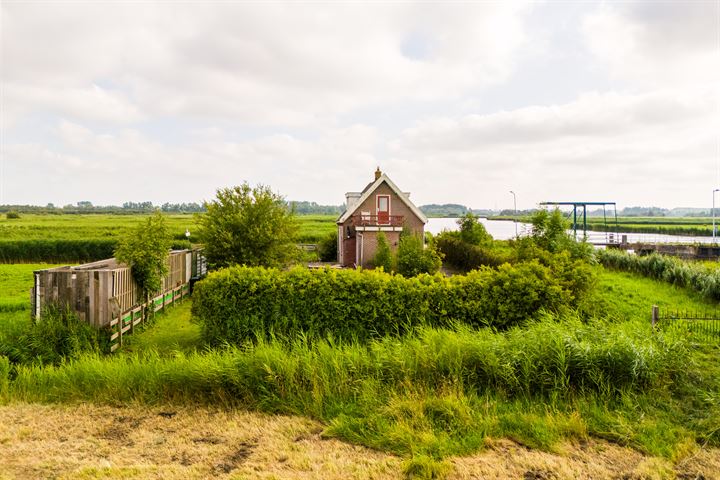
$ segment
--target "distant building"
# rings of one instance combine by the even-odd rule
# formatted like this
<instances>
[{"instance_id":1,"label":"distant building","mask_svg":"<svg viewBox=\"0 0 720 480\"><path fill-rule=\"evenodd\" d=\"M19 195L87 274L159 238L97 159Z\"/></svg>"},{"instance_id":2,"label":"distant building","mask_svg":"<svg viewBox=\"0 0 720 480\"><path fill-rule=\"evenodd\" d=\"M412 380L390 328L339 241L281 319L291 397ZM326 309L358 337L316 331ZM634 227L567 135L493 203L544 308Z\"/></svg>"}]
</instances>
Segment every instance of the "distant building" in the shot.
<instances>
[{"instance_id":1,"label":"distant building","mask_svg":"<svg viewBox=\"0 0 720 480\"><path fill-rule=\"evenodd\" d=\"M378 232L384 233L392 250L396 251L399 241L399 236L404 228L417 235L424 235L424 227L427 222L426 216L410 201L408 192L403 192L378 168L375 173L375 180L366 186L362 192L346 192L346 209L336 222L338 226L338 262L347 267L358 266L369 267L376 253Z\"/></svg>"}]
</instances>

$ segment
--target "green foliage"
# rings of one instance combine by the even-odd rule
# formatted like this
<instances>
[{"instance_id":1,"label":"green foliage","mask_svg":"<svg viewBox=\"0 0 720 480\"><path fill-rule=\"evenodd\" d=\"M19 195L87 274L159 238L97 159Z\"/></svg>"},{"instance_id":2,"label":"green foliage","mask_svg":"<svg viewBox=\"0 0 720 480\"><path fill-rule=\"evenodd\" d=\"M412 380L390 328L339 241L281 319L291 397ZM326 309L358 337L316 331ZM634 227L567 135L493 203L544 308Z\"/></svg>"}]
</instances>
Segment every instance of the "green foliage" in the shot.
<instances>
[{"instance_id":1,"label":"green foliage","mask_svg":"<svg viewBox=\"0 0 720 480\"><path fill-rule=\"evenodd\" d=\"M208 263L213 269L238 264L254 266L281 266L289 263L298 256L295 244L297 233L297 225L293 211L289 210L283 197L272 192L269 187L260 185L254 188L245 183L231 188L218 189L216 199L206 204L207 213L197 216L197 222L201 228L200 236Z\"/></svg>"},{"instance_id":2,"label":"green foliage","mask_svg":"<svg viewBox=\"0 0 720 480\"><path fill-rule=\"evenodd\" d=\"M25 364L35 363L42 364L58 364L64 360L79 357L85 353L98 353L106 348L107 334L82 321L71 311L52 306L44 310L40 320L34 322L27 328L17 332L15 337L5 338L0 343L0 354L8 357L12 363Z\"/></svg>"},{"instance_id":3,"label":"green foliage","mask_svg":"<svg viewBox=\"0 0 720 480\"><path fill-rule=\"evenodd\" d=\"M423 244L423 240L421 236L410 234L404 234L400 236L397 254L397 272L406 277L410 277L422 274L433 274L439 271L442 264L442 259L434 244L430 244L426 249Z\"/></svg>"},{"instance_id":4,"label":"green foliage","mask_svg":"<svg viewBox=\"0 0 720 480\"><path fill-rule=\"evenodd\" d=\"M687 288L698 293L709 300L720 301L720 270L711 268L699 263L692 263L675 258L654 253L646 256L631 255L622 251L610 249L596 251L596 256L600 263L609 268L625 271L664 281L677 286Z\"/></svg>"},{"instance_id":5,"label":"green foliage","mask_svg":"<svg viewBox=\"0 0 720 480\"><path fill-rule=\"evenodd\" d=\"M115 252L116 259L130 267L134 279L143 293L143 297L147 299L152 294L159 291L162 287L162 281L168 271L167 259L171 241L170 236L164 216L159 211L147 218L145 222L139 225L121 240Z\"/></svg>"},{"instance_id":6,"label":"green foliage","mask_svg":"<svg viewBox=\"0 0 720 480\"><path fill-rule=\"evenodd\" d=\"M8 220L15 219L19 219L21 218L20 214L16 211L10 211L6 213L6 217Z\"/></svg>"},{"instance_id":7,"label":"green foliage","mask_svg":"<svg viewBox=\"0 0 720 480\"><path fill-rule=\"evenodd\" d=\"M461 241L471 245L492 245L493 238L487 231L482 223L480 223L479 218L472 213L468 212L456 221L459 227L459 236Z\"/></svg>"},{"instance_id":8,"label":"green foliage","mask_svg":"<svg viewBox=\"0 0 720 480\"><path fill-rule=\"evenodd\" d=\"M10 363L8 358L4 355L0 355L0 403L8 397L9 389L10 377Z\"/></svg>"},{"instance_id":9,"label":"green foliage","mask_svg":"<svg viewBox=\"0 0 720 480\"><path fill-rule=\"evenodd\" d=\"M539 247L551 252L556 252L567 248L570 242L573 242L566 232L569 227L569 223L562 215L559 209L555 208L550 214L547 210L542 209L535 212L531 217L532 231L532 238Z\"/></svg>"},{"instance_id":10,"label":"green foliage","mask_svg":"<svg viewBox=\"0 0 720 480\"><path fill-rule=\"evenodd\" d=\"M325 235L317 245L320 261L327 262L334 262L338 261L338 235L337 230L333 230L333 231Z\"/></svg>"},{"instance_id":11,"label":"green foliage","mask_svg":"<svg viewBox=\"0 0 720 480\"><path fill-rule=\"evenodd\" d=\"M57 263L86 262L99 260L112 257L118 241L114 239L74 239L70 240L52 239L35 239L33 240L6 240L0 241L0 263L33 262L50 262Z\"/></svg>"},{"instance_id":12,"label":"green foliage","mask_svg":"<svg viewBox=\"0 0 720 480\"><path fill-rule=\"evenodd\" d=\"M201 323L205 341L214 345L229 343L238 344L271 333L287 338L302 334L314 339L327 337L367 339L373 337L406 333L418 325L446 326L460 322L474 327L487 326L507 328L537 316L540 310L557 311L581 301L584 292L567 290L576 286L570 282L564 283L561 275L538 263L526 263L513 266L505 264L497 270L485 269L451 277L423 275L408 278L376 271L291 269L287 271L261 268L235 267L214 272L196 285L193 295L193 314Z\"/></svg>"},{"instance_id":13,"label":"green foliage","mask_svg":"<svg viewBox=\"0 0 720 480\"><path fill-rule=\"evenodd\" d=\"M383 232L379 232L377 236L377 246L375 256L373 260L373 266L376 268L382 268L386 272L393 272L393 255L386 236Z\"/></svg>"},{"instance_id":14,"label":"green foliage","mask_svg":"<svg viewBox=\"0 0 720 480\"><path fill-rule=\"evenodd\" d=\"M455 268L465 272L479 268L483 266L496 267L511 260L508 252L491 244L487 244L483 246L475 245L466 242L461 239L459 232L452 232L444 231L435 238L435 244L438 250L443 256L444 261Z\"/></svg>"},{"instance_id":15,"label":"green foliage","mask_svg":"<svg viewBox=\"0 0 720 480\"><path fill-rule=\"evenodd\" d=\"M86 356L58 367L17 366L8 388L11 400L28 402L173 403L228 405L274 413L304 414L328 423L325 434L407 457L406 474L436 471L448 456L468 454L482 448L486 438L508 437L534 448L551 450L565 440L579 440L593 434L669 457L696 440L710 438L710 446L719 444L711 435L718 408L702 401L704 393L691 391L693 378L704 366L686 362L690 352L680 338L650 335L647 324L586 323L574 318L552 318L548 316L523 328L500 333L486 329L479 331L423 328L406 337L377 339L367 344L326 341L309 342L301 337L289 342L274 339L251 345L167 357L130 355L105 358ZM673 395L684 394L688 402L672 401Z\"/></svg>"}]
</instances>

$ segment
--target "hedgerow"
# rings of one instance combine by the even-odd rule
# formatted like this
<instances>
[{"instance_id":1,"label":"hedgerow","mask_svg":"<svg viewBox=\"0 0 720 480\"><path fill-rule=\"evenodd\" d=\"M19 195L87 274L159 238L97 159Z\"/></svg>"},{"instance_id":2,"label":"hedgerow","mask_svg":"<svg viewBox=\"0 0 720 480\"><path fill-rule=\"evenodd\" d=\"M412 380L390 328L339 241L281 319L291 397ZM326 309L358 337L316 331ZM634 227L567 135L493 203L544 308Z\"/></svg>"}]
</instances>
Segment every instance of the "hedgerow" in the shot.
<instances>
[{"instance_id":1,"label":"hedgerow","mask_svg":"<svg viewBox=\"0 0 720 480\"><path fill-rule=\"evenodd\" d=\"M369 338L403 334L420 325L443 327L465 324L474 327L488 326L504 329L535 317L540 310L555 311L580 303L588 288L582 278L574 282L567 279L573 274L560 264L556 271L535 261L514 265L504 264L496 269L484 268L461 276L421 275L410 278L377 271L291 269L286 271L262 268L234 267L214 272L194 287L193 314L202 325L204 339L211 345L226 343L237 344L269 334L289 337L300 334L311 337L365 340Z\"/></svg>"},{"instance_id":2,"label":"hedgerow","mask_svg":"<svg viewBox=\"0 0 720 480\"><path fill-rule=\"evenodd\" d=\"M595 255L599 262L608 268L639 274L651 278L664 281L675 285L693 290L709 300L720 300L720 270L709 269L701 264L690 263L676 258L654 253L646 256L632 255L622 251L606 249L597 251Z\"/></svg>"},{"instance_id":3,"label":"hedgerow","mask_svg":"<svg viewBox=\"0 0 720 480\"><path fill-rule=\"evenodd\" d=\"M47 239L13 240L0 241L0 263L46 262L55 263L73 263L88 262L111 258L118 243L118 238L96 239ZM191 248L191 243L186 240L174 240L170 248L177 249Z\"/></svg>"}]
</instances>

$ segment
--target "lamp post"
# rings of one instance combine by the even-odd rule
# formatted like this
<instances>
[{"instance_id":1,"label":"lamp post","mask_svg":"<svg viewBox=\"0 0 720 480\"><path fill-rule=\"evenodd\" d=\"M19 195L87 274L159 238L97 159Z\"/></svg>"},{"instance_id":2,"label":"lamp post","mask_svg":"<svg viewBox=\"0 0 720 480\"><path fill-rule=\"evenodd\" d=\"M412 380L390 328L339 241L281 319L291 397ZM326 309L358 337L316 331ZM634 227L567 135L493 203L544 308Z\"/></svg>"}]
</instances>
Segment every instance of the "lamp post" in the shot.
<instances>
[{"instance_id":1,"label":"lamp post","mask_svg":"<svg viewBox=\"0 0 720 480\"><path fill-rule=\"evenodd\" d=\"M713 223L712 230L712 241L714 245L716 242L716 232L715 211L715 193L719 191L720 191L720 189L714 189L712 193L713 198L712 199L712 219Z\"/></svg>"},{"instance_id":2,"label":"lamp post","mask_svg":"<svg viewBox=\"0 0 720 480\"><path fill-rule=\"evenodd\" d=\"M510 191L510 192L513 196L514 200L514 217L515 231L515 235L516 239L518 237L517 224L517 212L516 195L514 191Z\"/></svg>"}]
</instances>

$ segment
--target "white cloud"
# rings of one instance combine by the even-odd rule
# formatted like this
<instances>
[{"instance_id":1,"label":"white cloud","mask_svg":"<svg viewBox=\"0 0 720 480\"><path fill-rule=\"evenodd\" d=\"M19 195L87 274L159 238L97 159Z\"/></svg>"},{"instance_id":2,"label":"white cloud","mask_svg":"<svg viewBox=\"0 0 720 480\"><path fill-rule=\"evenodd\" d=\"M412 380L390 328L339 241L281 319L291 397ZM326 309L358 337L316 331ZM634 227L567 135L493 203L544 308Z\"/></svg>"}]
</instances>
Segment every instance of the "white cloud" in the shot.
<instances>
[{"instance_id":1,"label":"white cloud","mask_svg":"<svg viewBox=\"0 0 720 480\"><path fill-rule=\"evenodd\" d=\"M603 4L597 11L587 16L582 26L586 41L591 50L603 64L607 65L615 77L650 86L676 86L698 84L709 84L717 86L720 81L720 4L716 1L691 1L687 2L628 2Z\"/></svg>"},{"instance_id":2,"label":"white cloud","mask_svg":"<svg viewBox=\"0 0 720 480\"><path fill-rule=\"evenodd\" d=\"M363 106L393 103L405 99L435 99L456 96L463 90L500 82L513 71L513 54L523 44L522 4L483 3L464 5L400 4L268 4L238 3L81 4L59 3L3 4L2 78L8 88L5 100L16 111L47 108L69 118L134 122L140 115L224 117L251 124L303 125ZM423 59L403 55L403 46L412 35L420 35L431 45ZM108 81L114 90L100 88Z\"/></svg>"},{"instance_id":3,"label":"white cloud","mask_svg":"<svg viewBox=\"0 0 720 480\"><path fill-rule=\"evenodd\" d=\"M715 92L709 91L692 95L682 92L667 90L642 95L590 94L568 104L542 107L536 106L488 115L470 115L459 118L430 119L404 131L392 145L393 159L400 168L414 170L432 180L424 183L428 190L442 178L446 182L442 190L451 191L451 182L457 182L456 198L472 205L491 205L511 188L523 194L522 203L525 208L557 196L581 200L616 200L622 203L648 203L644 198L655 198L656 203L667 204L682 196L701 203L704 197L692 185L708 184L716 173L718 122L717 110L720 100ZM657 199L657 189L663 189L667 194Z\"/></svg>"}]
</instances>

